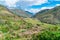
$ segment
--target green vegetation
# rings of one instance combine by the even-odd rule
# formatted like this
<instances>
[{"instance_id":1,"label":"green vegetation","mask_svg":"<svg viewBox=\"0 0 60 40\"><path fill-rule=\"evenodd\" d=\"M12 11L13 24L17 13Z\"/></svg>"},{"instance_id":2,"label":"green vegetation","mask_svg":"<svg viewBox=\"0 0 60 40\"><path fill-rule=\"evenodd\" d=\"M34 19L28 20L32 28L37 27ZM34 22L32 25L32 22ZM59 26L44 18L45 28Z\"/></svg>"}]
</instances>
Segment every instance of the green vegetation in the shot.
<instances>
[{"instance_id":1,"label":"green vegetation","mask_svg":"<svg viewBox=\"0 0 60 40\"><path fill-rule=\"evenodd\" d=\"M11 12L6 8L2 6L0 6L0 40L60 40L59 37L60 39L60 24L52 25L54 24L49 24L41 22L38 20L34 18L24 18L20 16L18 16L14 14L11 13L13 12Z\"/></svg>"},{"instance_id":2,"label":"green vegetation","mask_svg":"<svg viewBox=\"0 0 60 40\"><path fill-rule=\"evenodd\" d=\"M60 24L60 6L56 7L52 9L49 9L43 10L37 13L37 14L33 17L38 19L42 22L43 22L51 24Z\"/></svg>"},{"instance_id":3,"label":"green vegetation","mask_svg":"<svg viewBox=\"0 0 60 40\"><path fill-rule=\"evenodd\" d=\"M36 35L32 35L32 40L60 40L60 29L59 31L58 27L55 27L51 29L50 27L49 29L42 32L43 33L39 33Z\"/></svg>"}]
</instances>

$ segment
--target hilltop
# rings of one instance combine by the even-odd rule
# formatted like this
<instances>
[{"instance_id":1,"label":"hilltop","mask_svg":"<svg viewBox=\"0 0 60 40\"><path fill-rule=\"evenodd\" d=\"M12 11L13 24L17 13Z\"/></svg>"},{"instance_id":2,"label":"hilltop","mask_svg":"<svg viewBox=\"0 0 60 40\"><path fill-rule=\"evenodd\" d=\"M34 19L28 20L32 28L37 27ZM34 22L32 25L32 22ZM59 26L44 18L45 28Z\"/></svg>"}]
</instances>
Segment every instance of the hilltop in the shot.
<instances>
[{"instance_id":1,"label":"hilltop","mask_svg":"<svg viewBox=\"0 0 60 40\"><path fill-rule=\"evenodd\" d=\"M40 11L37 13L35 13L37 14L33 17L36 18L43 22L51 24L60 24L60 6L58 6L52 9L47 9Z\"/></svg>"}]
</instances>

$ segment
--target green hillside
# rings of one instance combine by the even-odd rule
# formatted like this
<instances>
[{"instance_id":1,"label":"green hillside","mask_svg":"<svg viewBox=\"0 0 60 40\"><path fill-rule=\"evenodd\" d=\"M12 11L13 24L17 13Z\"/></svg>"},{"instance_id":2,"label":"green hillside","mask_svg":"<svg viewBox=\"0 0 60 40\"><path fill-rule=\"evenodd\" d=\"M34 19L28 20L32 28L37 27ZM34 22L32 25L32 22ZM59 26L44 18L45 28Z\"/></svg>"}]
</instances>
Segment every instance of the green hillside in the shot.
<instances>
[{"instance_id":1,"label":"green hillside","mask_svg":"<svg viewBox=\"0 0 60 40\"><path fill-rule=\"evenodd\" d=\"M60 6L58 6L52 9L49 9L43 10L37 13L34 17L38 19L43 22L53 24L60 24Z\"/></svg>"},{"instance_id":2,"label":"green hillside","mask_svg":"<svg viewBox=\"0 0 60 40\"><path fill-rule=\"evenodd\" d=\"M27 20L25 18L18 16L9 11L8 9L3 6L0 6L0 40L24 40L27 39L25 36L29 36L29 35L34 34L34 31L36 29L36 31L39 31L35 28L37 25L36 24L33 24L27 21L28 20L31 21L27 18ZM35 32L38 33L38 32ZM25 35L25 36L24 35Z\"/></svg>"},{"instance_id":3,"label":"green hillside","mask_svg":"<svg viewBox=\"0 0 60 40\"><path fill-rule=\"evenodd\" d=\"M56 25L43 23L36 19L32 18L24 18L20 16L18 16L15 14L14 14L11 12L5 7L0 5L0 40L46 40L44 39L51 40L49 39L54 40L56 37L57 39L55 40L59 40L60 38L60 25ZM45 34L46 34L46 35L45 36ZM53 37L53 35L54 35L54 36ZM41 36L42 36L42 37L41 38ZM49 37L49 38L48 39L48 37Z\"/></svg>"}]
</instances>

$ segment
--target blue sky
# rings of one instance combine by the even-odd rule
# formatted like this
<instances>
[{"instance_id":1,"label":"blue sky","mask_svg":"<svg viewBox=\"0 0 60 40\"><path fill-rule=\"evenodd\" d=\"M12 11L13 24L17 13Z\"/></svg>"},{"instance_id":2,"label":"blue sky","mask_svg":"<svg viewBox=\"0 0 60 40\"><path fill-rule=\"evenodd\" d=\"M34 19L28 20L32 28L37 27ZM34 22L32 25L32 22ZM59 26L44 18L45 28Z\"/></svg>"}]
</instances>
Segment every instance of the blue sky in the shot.
<instances>
[{"instance_id":1,"label":"blue sky","mask_svg":"<svg viewBox=\"0 0 60 40\"><path fill-rule=\"evenodd\" d=\"M59 6L60 4L60 0L0 0L0 4L5 5L9 7L13 7L20 8L22 9L30 12L35 13L41 10L46 9L50 9L56 6Z\"/></svg>"}]
</instances>

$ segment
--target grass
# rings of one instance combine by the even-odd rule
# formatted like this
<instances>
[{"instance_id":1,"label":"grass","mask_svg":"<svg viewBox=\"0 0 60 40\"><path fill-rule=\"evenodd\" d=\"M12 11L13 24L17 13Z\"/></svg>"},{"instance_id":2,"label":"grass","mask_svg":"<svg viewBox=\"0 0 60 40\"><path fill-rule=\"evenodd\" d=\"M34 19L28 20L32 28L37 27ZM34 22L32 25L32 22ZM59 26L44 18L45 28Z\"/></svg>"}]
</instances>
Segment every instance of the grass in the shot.
<instances>
[{"instance_id":1,"label":"grass","mask_svg":"<svg viewBox=\"0 0 60 40\"><path fill-rule=\"evenodd\" d=\"M23 18L14 14L13 14L6 9L4 7L2 11L0 6L0 40L31 40L33 38L32 35L35 34L33 35L38 35L38 33L46 32L44 31L48 30L49 32L53 32L56 36L60 36L59 32L60 33L59 29L60 31L60 25L59 24L55 25L43 23L36 19L30 18ZM41 35L43 36L42 33ZM33 37L35 38L35 36ZM39 35L40 35L41 34L39 34ZM46 36L46 35L45 34L45 36ZM29 38L30 38L31 39L29 39ZM39 38L38 37L38 39L39 39Z\"/></svg>"}]
</instances>

